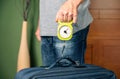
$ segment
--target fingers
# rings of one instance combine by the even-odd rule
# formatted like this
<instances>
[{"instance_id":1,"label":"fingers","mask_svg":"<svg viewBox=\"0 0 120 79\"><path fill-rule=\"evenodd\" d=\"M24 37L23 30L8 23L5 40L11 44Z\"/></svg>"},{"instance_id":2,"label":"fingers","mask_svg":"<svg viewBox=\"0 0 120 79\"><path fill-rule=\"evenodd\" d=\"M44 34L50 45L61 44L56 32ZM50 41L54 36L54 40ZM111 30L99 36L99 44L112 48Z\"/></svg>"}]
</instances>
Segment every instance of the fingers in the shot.
<instances>
[{"instance_id":1,"label":"fingers","mask_svg":"<svg viewBox=\"0 0 120 79\"><path fill-rule=\"evenodd\" d=\"M63 17L64 19L63 14L62 12L58 12L56 16L56 22L61 21L63 21Z\"/></svg>"},{"instance_id":2,"label":"fingers","mask_svg":"<svg viewBox=\"0 0 120 79\"><path fill-rule=\"evenodd\" d=\"M36 37L38 41L41 41L41 38L39 34L37 33L35 33Z\"/></svg>"},{"instance_id":3,"label":"fingers","mask_svg":"<svg viewBox=\"0 0 120 79\"><path fill-rule=\"evenodd\" d=\"M36 35L37 40L40 41L41 41L41 37L38 35Z\"/></svg>"},{"instance_id":4,"label":"fingers","mask_svg":"<svg viewBox=\"0 0 120 79\"><path fill-rule=\"evenodd\" d=\"M78 7L76 7L76 5L73 0L67 0L60 8L58 12L57 13L56 17L56 21L69 22L73 20L74 23L78 22L77 21L78 11Z\"/></svg>"},{"instance_id":5,"label":"fingers","mask_svg":"<svg viewBox=\"0 0 120 79\"><path fill-rule=\"evenodd\" d=\"M38 41L41 41L41 37L39 37L41 36L37 37Z\"/></svg>"},{"instance_id":6,"label":"fingers","mask_svg":"<svg viewBox=\"0 0 120 79\"><path fill-rule=\"evenodd\" d=\"M66 22L67 22L68 18L67 14L68 16L68 12L65 11L63 14L63 21Z\"/></svg>"},{"instance_id":7,"label":"fingers","mask_svg":"<svg viewBox=\"0 0 120 79\"><path fill-rule=\"evenodd\" d=\"M78 17L78 13L77 9L73 9L71 10L62 10L58 11L57 15L56 16L56 22L60 21L63 22L69 22L73 20L73 23L76 23L78 18L77 15Z\"/></svg>"},{"instance_id":8,"label":"fingers","mask_svg":"<svg viewBox=\"0 0 120 79\"><path fill-rule=\"evenodd\" d=\"M68 17L67 20L68 22L72 21L73 17L73 15L70 11L70 13L68 13Z\"/></svg>"},{"instance_id":9,"label":"fingers","mask_svg":"<svg viewBox=\"0 0 120 79\"><path fill-rule=\"evenodd\" d=\"M77 22L77 18L78 12L76 8L73 12L73 23L76 23Z\"/></svg>"},{"instance_id":10,"label":"fingers","mask_svg":"<svg viewBox=\"0 0 120 79\"><path fill-rule=\"evenodd\" d=\"M72 12L71 12L61 11L63 12L58 12L56 16L56 22L60 21L63 22L68 22L72 21L73 17L73 16Z\"/></svg>"},{"instance_id":11,"label":"fingers","mask_svg":"<svg viewBox=\"0 0 120 79\"><path fill-rule=\"evenodd\" d=\"M40 32L40 30L39 25L35 33L36 37L38 41L41 41Z\"/></svg>"}]
</instances>

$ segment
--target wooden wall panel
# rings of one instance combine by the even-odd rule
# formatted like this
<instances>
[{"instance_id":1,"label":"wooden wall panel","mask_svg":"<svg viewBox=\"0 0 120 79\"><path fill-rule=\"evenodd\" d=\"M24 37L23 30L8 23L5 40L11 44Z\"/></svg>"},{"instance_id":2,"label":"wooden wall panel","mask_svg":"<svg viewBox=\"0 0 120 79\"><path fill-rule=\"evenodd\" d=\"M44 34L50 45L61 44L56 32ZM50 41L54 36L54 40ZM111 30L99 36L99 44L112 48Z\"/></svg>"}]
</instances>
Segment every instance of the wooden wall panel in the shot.
<instances>
[{"instance_id":1,"label":"wooden wall panel","mask_svg":"<svg viewBox=\"0 0 120 79\"><path fill-rule=\"evenodd\" d=\"M113 10L115 9L109 9L107 10L100 10L99 15L100 13L100 19L107 19L110 20L108 19L113 20L120 20L120 10L118 9Z\"/></svg>"},{"instance_id":2,"label":"wooden wall panel","mask_svg":"<svg viewBox=\"0 0 120 79\"><path fill-rule=\"evenodd\" d=\"M109 40L99 40L98 43L98 51L94 51L98 53L98 54L94 56L98 56L98 55L100 56L96 59L93 59L96 61L94 61L96 64L106 68L115 72L118 78L119 79L120 79L120 61L119 63L120 59L120 40L111 40L107 39ZM97 62L97 60L100 60L100 62Z\"/></svg>"},{"instance_id":3,"label":"wooden wall panel","mask_svg":"<svg viewBox=\"0 0 120 79\"><path fill-rule=\"evenodd\" d=\"M87 50L85 56L85 63L89 64L93 64L92 59L93 61L93 47L94 47L92 42L89 41L88 43L89 43L87 46Z\"/></svg>"},{"instance_id":4,"label":"wooden wall panel","mask_svg":"<svg viewBox=\"0 0 120 79\"><path fill-rule=\"evenodd\" d=\"M90 11L94 18L95 19L100 19L98 20L103 19L105 19L110 20L108 19L115 20L120 20L120 9L115 9L117 10L111 9L105 9L107 10L101 9L91 9Z\"/></svg>"},{"instance_id":5,"label":"wooden wall panel","mask_svg":"<svg viewBox=\"0 0 120 79\"><path fill-rule=\"evenodd\" d=\"M120 0L91 0L91 4L92 3L90 8L95 9L120 9Z\"/></svg>"},{"instance_id":6,"label":"wooden wall panel","mask_svg":"<svg viewBox=\"0 0 120 79\"><path fill-rule=\"evenodd\" d=\"M90 11L94 19L93 23L91 25L90 30L88 36L88 47L86 53L86 63L89 63L101 66L111 70L115 72L118 78L119 79L120 79L120 62L119 64L120 58L120 0L91 0L91 2Z\"/></svg>"},{"instance_id":7,"label":"wooden wall panel","mask_svg":"<svg viewBox=\"0 0 120 79\"><path fill-rule=\"evenodd\" d=\"M102 19L104 20L94 20L94 21L91 25L89 35L99 37L97 36L101 37L106 36L107 37L111 37L112 39L112 36L119 38L120 38L120 20L108 20Z\"/></svg>"}]
</instances>

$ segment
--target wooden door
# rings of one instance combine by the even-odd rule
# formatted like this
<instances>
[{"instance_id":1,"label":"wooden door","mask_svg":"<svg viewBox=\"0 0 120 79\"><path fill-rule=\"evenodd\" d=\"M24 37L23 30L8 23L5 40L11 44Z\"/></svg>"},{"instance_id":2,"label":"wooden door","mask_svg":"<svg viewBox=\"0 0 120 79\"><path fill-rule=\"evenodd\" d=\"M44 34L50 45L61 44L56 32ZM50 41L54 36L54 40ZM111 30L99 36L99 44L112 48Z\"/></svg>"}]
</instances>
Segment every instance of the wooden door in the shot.
<instances>
[{"instance_id":1,"label":"wooden door","mask_svg":"<svg viewBox=\"0 0 120 79\"><path fill-rule=\"evenodd\" d=\"M91 25L88 37L88 45L86 55L86 63L88 63L98 65L104 67L113 71L117 74L118 78L119 79L120 79L120 0L91 0L91 5L90 10L94 19L93 23Z\"/></svg>"}]
</instances>

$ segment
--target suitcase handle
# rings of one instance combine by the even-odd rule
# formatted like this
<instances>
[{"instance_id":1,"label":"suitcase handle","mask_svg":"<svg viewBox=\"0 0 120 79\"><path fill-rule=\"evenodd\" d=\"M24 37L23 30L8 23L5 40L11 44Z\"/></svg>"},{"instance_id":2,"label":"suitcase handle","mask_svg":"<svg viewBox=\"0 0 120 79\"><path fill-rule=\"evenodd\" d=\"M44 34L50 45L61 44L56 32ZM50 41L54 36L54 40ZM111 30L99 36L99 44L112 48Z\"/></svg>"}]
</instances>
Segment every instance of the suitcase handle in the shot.
<instances>
[{"instance_id":1,"label":"suitcase handle","mask_svg":"<svg viewBox=\"0 0 120 79\"><path fill-rule=\"evenodd\" d=\"M73 64L67 65L67 68L69 66L73 66L78 68L82 68L86 66L81 66L79 62L77 61L75 61L68 57L62 57L57 60L55 61L57 62L55 62L48 67L44 68L46 69L50 69L57 65L58 64L60 64L60 61L64 59L70 60L69 61ZM59 66L64 67L66 66L61 65Z\"/></svg>"}]
</instances>

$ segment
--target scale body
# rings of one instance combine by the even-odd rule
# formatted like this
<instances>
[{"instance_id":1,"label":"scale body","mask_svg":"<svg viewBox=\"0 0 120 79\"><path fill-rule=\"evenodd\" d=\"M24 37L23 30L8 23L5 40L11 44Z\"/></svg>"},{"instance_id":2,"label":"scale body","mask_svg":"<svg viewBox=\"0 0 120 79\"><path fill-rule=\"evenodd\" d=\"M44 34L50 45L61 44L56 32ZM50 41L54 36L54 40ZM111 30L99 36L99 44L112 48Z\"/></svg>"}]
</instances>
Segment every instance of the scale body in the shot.
<instances>
[{"instance_id":1,"label":"scale body","mask_svg":"<svg viewBox=\"0 0 120 79\"><path fill-rule=\"evenodd\" d=\"M58 24L57 35L60 40L70 40L72 38L73 32L73 28L72 23L74 22L70 21L72 22L58 22L59 26Z\"/></svg>"}]
</instances>

